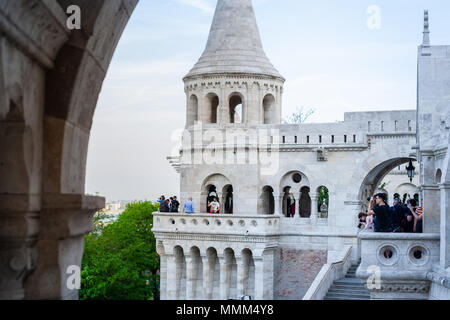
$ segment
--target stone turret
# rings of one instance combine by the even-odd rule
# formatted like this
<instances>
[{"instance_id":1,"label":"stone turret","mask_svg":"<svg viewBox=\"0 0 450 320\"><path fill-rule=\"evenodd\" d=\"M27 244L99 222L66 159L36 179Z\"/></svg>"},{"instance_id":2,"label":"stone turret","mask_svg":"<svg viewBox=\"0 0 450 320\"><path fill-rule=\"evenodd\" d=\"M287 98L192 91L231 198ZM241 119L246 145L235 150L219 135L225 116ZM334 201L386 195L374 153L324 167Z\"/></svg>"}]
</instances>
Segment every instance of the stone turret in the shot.
<instances>
[{"instance_id":1,"label":"stone turret","mask_svg":"<svg viewBox=\"0 0 450 320\"><path fill-rule=\"evenodd\" d=\"M236 124L240 123L249 125L256 124L279 124L281 120L281 110L282 88L285 80L272 65L264 52L251 0L218 0L217 6L206 47L201 57L197 63L184 79L187 98L187 128L198 122L205 124Z\"/></svg>"}]
</instances>

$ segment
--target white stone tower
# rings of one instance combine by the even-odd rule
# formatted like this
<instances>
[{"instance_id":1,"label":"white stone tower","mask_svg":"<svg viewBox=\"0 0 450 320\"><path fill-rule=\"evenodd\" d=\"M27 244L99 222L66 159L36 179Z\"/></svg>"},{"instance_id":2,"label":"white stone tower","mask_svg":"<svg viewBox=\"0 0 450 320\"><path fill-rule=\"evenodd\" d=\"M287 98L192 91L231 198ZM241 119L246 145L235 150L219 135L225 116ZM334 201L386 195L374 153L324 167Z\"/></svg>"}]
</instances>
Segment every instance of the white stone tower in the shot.
<instances>
[{"instance_id":1,"label":"white stone tower","mask_svg":"<svg viewBox=\"0 0 450 320\"><path fill-rule=\"evenodd\" d=\"M282 87L285 80L273 66L264 53L251 0L218 0L217 6L205 51L197 63L184 79L187 102L187 128L197 123L223 125L240 123L249 125L260 124L279 124L281 120L281 109Z\"/></svg>"}]
</instances>

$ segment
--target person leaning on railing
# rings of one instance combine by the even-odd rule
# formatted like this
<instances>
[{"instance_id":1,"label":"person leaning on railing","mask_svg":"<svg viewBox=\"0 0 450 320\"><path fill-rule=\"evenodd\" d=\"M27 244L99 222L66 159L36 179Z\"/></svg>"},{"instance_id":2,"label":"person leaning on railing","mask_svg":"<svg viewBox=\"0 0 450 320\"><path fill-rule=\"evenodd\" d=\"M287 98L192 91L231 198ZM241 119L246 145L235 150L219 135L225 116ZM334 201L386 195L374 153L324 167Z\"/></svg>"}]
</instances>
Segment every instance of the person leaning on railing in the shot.
<instances>
[{"instance_id":1,"label":"person leaning on railing","mask_svg":"<svg viewBox=\"0 0 450 320\"><path fill-rule=\"evenodd\" d=\"M185 202L182 211L183 213L192 214L194 214L194 207L193 198L191 197L189 197L188 201Z\"/></svg>"}]
</instances>

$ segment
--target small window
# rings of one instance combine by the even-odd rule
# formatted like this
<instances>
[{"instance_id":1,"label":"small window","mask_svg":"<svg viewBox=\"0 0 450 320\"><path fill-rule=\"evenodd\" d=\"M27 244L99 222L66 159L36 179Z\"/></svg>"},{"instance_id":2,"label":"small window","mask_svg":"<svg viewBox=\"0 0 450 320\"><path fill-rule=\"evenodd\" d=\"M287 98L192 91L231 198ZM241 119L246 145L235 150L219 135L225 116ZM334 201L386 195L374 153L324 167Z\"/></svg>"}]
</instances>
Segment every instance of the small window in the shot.
<instances>
[{"instance_id":1,"label":"small window","mask_svg":"<svg viewBox=\"0 0 450 320\"><path fill-rule=\"evenodd\" d=\"M298 142L298 138L299 137L295 136L295 144L299 143Z\"/></svg>"},{"instance_id":2,"label":"small window","mask_svg":"<svg viewBox=\"0 0 450 320\"><path fill-rule=\"evenodd\" d=\"M381 131L384 132L384 121L381 121Z\"/></svg>"},{"instance_id":3,"label":"small window","mask_svg":"<svg viewBox=\"0 0 450 320\"><path fill-rule=\"evenodd\" d=\"M332 141L330 142L334 143L335 142L335 138L333 134L331 137L331 139Z\"/></svg>"},{"instance_id":4,"label":"small window","mask_svg":"<svg viewBox=\"0 0 450 320\"><path fill-rule=\"evenodd\" d=\"M319 143L322 143L322 137L323 136L319 135Z\"/></svg>"},{"instance_id":5,"label":"small window","mask_svg":"<svg viewBox=\"0 0 450 320\"><path fill-rule=\"evenodd\" d=\"M310 142L310 138L311 137L307 136L307 141L308 145Z\"/></svg>"},{"instance_id":6,"label":"small window","mask_svg":"<svg viewBox=\"0 0 450 320\"><path fill-rule=\"evenodd\" d=\"M286 142L286 138L284 135L282 138L283 144L287 143Z\"/></svg>"},{"instance_id":7,"label":"small window","mask_svg":"<svg viewBox=\"0 0 450 320\"><path fill-rule=\"evenodd\" d=\"M356 135L353 135L353 143L356 143Z\"/></svg>"},{"instance_id":8,"label":"small window","mask_svg":"<svg viewBox=\"0 0 450 320\"><path fill-rule=\"evenodd\" d=\"M398 121L395 121L394 125L395 127L395 132L399 131L398 130Z\"/></svg>"},{"instance_id":9,"label":"small window","mask_svg":"<svg viewBox=\"0 0 450 320\"><path fill-rule=\"evenodd\" d=\"M371 129L371 121L369 121L368 124L368 130L370 133Z\"/></svg>"},{"instance_id":10,"label":"small window","mask_svg":"<svg viewBox=\"0 0 450 320\"><path fill-rule=\"evenodd\" d=\"M411 132L412 131L411 120L408 120L408 131Z\"/></svg>"},{"instance_id":11,"label":"small window","mask_svg":"<svg viewBox=\"0 0 450 320\"><path fill-rule=\"evenodd\" d=\"M347 143L347 135L344 135L344 143Z\"/></svg>"}]
</instances>

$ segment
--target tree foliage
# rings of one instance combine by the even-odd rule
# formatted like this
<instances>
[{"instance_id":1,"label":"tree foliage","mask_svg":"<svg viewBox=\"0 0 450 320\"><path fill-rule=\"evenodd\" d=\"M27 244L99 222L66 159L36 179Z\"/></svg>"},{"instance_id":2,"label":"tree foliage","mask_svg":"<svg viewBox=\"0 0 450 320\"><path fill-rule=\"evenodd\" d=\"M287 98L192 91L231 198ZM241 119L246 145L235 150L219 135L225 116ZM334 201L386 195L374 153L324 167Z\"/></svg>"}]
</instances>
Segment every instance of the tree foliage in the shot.
<instances>
[{"instance_id":1,"label":"tree foliage","mask_svg":"<svg viewBox=\"0 0 450 320\"><path fill-rule=\"evenodd\" d=\"M127 205L126 209L115 222L109 223L110 217L101 212L94 217L94 232L85 237L84 254L82 262L82 277L80 299L85 300L159 300L159 278L157 274L160 264L159 257L156 251L156 240L151 230L153 226L153 217L152 213L158 211L159 205L148 202L140 202Z\"/></svg>"}]
</instances>

